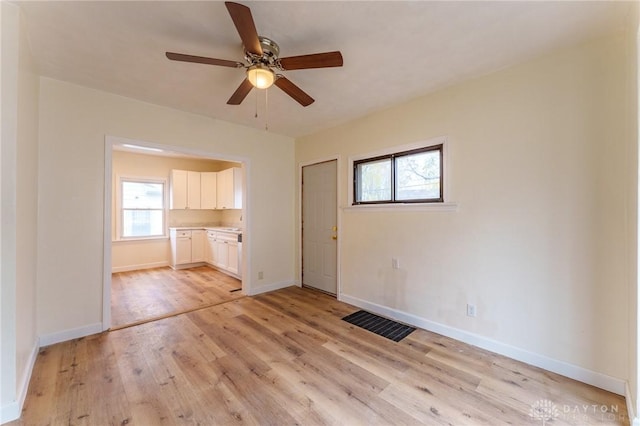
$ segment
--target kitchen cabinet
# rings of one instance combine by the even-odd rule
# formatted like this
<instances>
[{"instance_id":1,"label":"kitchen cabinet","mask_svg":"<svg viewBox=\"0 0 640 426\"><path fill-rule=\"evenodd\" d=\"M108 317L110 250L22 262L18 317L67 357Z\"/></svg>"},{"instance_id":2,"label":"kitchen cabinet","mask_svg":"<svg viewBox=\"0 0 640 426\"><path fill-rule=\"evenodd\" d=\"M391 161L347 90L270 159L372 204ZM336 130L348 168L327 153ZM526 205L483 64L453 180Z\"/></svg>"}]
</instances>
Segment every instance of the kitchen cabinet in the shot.
<instances>
[{"instance_id":1,"label":"kitchen cabinet","mask_svg":"<svg viewBox=\"0 0 640 426\"><path fill-rule=\"evenodd\" d=\"M200 209L217 209L217 172L203 172L200 174L201 182L201 189L200 187L201 195L201 202Z\"/></svg>"},{"instance_id":2,"label":"kitchen cabinet","mask_svg":"<svg viewBox=\"0 0 640 426\"><path fill-rule=\"evenodd\" d=\"M201 209L201 172L178 170L171 170L170 183L170 209Z\"/></svg>"},{"instance_id":3,"label":"kitchen cabinet","mask_svg":"<svg viewBox=\"0 0 640 426\"><path fill-rule=\"evenodd\" d=\"M205 250L206 230L191 230L191 263L201 262L205 262Z\"/></svg>"},{"instance_id":4,"label":"kitchen cabinet","mask_svg":"<svg viewBox=\"0 0 640 426\"><path fill-rule=\"evenodd\" d=\"M208 257L207 262L218 269L235 277L240 278L240 249L238 241L238 235L234 233L207 231Z\"/></svg>"},{"instance_id":5,"label":"kitchen cabinet","mask_svg":"<svg viewBox=\"0 0 640 426\"><path fill-rule=\"evenodd\" d=\"M170 209L242 209L242 168L235 167L218 172L199 172L180 170L172 170L170 182Z\"/></svg>"},{"instance_id":6,"label":"kitchen cabinet","mask_svg":"<svg viewBox=\"0 0 640 426\"><path fill-rule=\"evenodd\" d=\"M181 264L186 264L191 263L191 231L178 231L174 233L171 233L170 237L172 250L172 266L174 267Z\"/></svg>"},{"instance_id":7,"label":"kitchen cabinet","mask_svg":"<svg viewBox=\"0 0 640 426\"><path fill-rule=\"evenodd\" d=\"M217 209L242 209L242 169L237 167L228 169L224 170L217 173Z\"/></svg>"},{"instance_id":8,"label":"kitchen cabinet","mask_svg":"<svg viewBox=\"0 0 640 426\"><path fill-rule=\"evenodd\" d=\"M239 271L240 267L239 263L239 259L238 242L237 241L233 242L229 242L227 246L228 251L227 260L227 270L232 273L239 276L240 275Z\"/></svg>"},{"instance_id":9,"label":"kitchen cabinet","mask_svg":"<svg viewBox=\"0 0 640 426\"><path fill-rule=\"evenodd\" d=\"M206 250L206 262L213 265L217 262L217 258L216 251L217 253L216 240L216 233L212 231L207 231Z\"/></svg>"},{"instance_id":10,"label":"kitchen cabinet","mask_svg":"<svg viewBox=\"0 0 640 426\"><path fill-rule=\"evenodd\" d=\"M192 264L205 262L205 230L190 230L170 229L170 236L172 259L171 266L175 269L179 269L187 265L191 266Z\"/></svg>"}]
</instances>

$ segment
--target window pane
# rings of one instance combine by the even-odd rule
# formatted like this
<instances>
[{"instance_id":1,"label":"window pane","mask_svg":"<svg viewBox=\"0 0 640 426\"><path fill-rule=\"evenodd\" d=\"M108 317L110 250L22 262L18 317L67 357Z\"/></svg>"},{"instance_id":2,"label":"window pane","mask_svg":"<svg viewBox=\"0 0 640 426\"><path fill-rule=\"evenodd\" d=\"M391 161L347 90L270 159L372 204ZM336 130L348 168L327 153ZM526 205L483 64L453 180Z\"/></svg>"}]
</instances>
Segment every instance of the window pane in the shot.
<instances>
[{"instance_id":1,"label":"window pane","mask_svg":"<svg viewBox=\"0 0 640 426\"><path fill-rule=\"evenodd\" d=\"M163 205L164 185L160 183L134 182L122 181L122 207L125 209L133 209L137 208L146 209L162 209Z\"/></svg>"},{"instance_id":2,"label":"window pane","mask_svg":"<svg viewBox=\"0 0 640 426\"><path fill-rule=\"evenodd\" d=\"M384 159L358 164L356 172L358 177L357 181L358 185L356 199L359 202L386 201L391 200L391 159Z\"/></svg>"},{"instance_id":3,"label":"window pane","mask_svg":"<svg viewBox=\"0 0 640 426\"><path fill-rule=\"evenodd\" d=\"M433 150L421 153L402 156L396 158L396 200L416 200L441 199L440 188L440 175L441 171L440 162L440 150Z\"/></svg>"},{"instance_id":4,"label":"window pane","mask_svg":"<svg viewBox=\"0 0 640 426\"><path fill-rule=\"evenodd\" d=\"M163 235L163 210L124 210L123 212L123 237L159 236Z\"/></svg>"}]
</instances>

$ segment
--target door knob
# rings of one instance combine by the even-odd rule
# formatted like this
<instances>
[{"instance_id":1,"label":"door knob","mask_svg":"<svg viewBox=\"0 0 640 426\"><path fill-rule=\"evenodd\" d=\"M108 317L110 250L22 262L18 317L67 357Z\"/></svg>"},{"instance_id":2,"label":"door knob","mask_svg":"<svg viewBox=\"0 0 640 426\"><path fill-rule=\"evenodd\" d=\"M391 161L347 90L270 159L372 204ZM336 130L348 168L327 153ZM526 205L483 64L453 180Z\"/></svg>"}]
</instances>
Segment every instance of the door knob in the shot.
<instances>
[{"instance_id":1,"label":"door knob","mask_svg":"<svg viewBox=\"0 0 640 426\"><path fill-rule=\"evenodd\" d=\"M337 240L337 236L335 235L333 235L332 238L332 240Z\"/></svg>"}]
</instances>

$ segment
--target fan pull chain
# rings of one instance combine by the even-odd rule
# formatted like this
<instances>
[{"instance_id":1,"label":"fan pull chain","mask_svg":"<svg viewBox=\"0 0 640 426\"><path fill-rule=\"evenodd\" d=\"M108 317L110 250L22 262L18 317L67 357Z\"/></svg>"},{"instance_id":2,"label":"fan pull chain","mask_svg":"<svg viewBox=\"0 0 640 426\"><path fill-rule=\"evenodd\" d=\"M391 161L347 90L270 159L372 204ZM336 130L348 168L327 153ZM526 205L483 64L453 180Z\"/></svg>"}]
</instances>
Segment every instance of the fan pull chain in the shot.
<instances>
[{"instance_id":1,"label":"fan pull chain","mask_svg":"<svg viewBox=\"0 0 640 426\"><path fill-rule=\"evenodd\" d=\"M258 92L260 91L256 90L255 91L255 114L254 118L258 119Z\"/></svg>"},{"instance_id":2,"label":"fan pull chain","mask_svg":"<svg viewBox=\"0 0 640 426\"><path fill-rule=\"evenodd\" d=\"M265 89L265 131L266 131L270 130L268 128L268 89Z\"/></svg>"},{"instance_id":3,"label":"fan pull chain","mask_svg":"<svg viewBox=\"0 0 640 426\"><path fill-rule=\"evenodd\" d=\"M268 131L268 89L264 89L265 97L265 111L264 115L265 117L265 131ZM258 109L259 111L259 102L258 100L259 96L259 92L263 91L261 90L255 90L256 95L255 96L255 113L254 117L256 120L259 116Z\"/></svg>"}]
</instances>

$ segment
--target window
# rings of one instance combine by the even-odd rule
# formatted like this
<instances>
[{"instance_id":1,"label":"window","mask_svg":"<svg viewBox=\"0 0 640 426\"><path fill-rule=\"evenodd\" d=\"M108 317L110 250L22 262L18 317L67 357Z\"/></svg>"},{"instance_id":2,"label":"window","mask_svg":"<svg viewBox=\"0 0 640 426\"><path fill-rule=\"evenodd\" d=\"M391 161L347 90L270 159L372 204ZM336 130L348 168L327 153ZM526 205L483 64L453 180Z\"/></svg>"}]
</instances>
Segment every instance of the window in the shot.
<instances>
[{"instance_id":1,"label":"window","mask_svg":"<svg viewBox=\"0 0 640 426\"><path fill-rule=\"evenodd\" d=\"M444 202L443 187L443 144L421 148L354 161L353 165L354 171L354 199L353 204L416 203Z\"/></svg>"},{"instance_id":2,"label":"window","mask_svg":"<svg viewBox=\"0 0 640 426\"><path fill-rule=\"evenodd\" d=\"M121 232L121 238L163 236L165 227L164 223L165 217L165 181L121 179L121 217L122 221Z\"/></svg>"}]
</instances>

